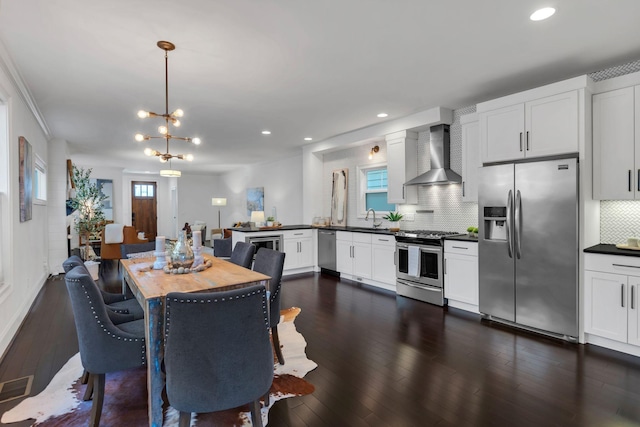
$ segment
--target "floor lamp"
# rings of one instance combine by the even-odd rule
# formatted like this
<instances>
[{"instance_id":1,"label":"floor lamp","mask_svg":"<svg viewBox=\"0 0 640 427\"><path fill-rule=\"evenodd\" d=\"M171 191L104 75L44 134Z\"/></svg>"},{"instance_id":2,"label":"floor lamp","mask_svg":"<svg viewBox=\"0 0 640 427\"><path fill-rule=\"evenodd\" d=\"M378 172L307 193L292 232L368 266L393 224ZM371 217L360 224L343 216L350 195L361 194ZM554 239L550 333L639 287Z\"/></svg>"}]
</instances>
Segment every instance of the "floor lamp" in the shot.
<instances>
[{"instance_id":1,"label":"floor lamp","mask_svg":"<svg viewBox=\"0 0 640 427\"><path fill-rule=\"evenodd\" d=\"M212 198L211 202L212 206L218 206L218 228L221 228L220 211L220 207L222 206L226 206L227 202L227 198Z\"/></svg>"}]
</instances>

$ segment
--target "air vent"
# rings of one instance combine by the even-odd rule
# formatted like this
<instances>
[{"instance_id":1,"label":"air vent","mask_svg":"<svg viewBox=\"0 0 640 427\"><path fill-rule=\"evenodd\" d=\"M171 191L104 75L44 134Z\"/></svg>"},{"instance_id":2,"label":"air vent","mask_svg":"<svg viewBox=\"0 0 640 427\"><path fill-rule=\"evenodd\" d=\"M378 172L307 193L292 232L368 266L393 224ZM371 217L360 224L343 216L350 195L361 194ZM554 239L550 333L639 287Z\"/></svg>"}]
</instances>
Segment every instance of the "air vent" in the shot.
<instances>
[{"instance_id":1,"label":"air vent","mask_svg":"<svg viewBox=\"0 0 640 427\"><path fill-rule=\"evenodd\" d=\"M25 377L7 381L0 383L0 403L30 395L31 389L34 376L30 375Z\"/></svg>"}]
</instances>

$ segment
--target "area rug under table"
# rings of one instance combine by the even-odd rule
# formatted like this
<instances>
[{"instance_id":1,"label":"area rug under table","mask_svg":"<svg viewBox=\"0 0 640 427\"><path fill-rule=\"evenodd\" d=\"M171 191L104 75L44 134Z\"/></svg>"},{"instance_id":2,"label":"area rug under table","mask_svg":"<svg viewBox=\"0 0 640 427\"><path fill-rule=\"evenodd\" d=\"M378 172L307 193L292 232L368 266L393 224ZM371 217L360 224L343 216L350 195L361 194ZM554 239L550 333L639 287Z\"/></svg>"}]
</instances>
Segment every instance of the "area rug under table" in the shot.
<instances>
[{"instance_id":1,"label":"area rug under table","mask_svg":"<svg viewBox=\"0 0 640 427\"><path fill-rule=\"evenodd\" d=\"M33 426L44 427L65 427L86 426L90 416L91 401L85 402L81 400L86 386L79 383L83 370L79 354L75 354L55 376L45 390L37 395L26 399L10 410L4 413L0 421L4 424L31 419L35 420ZM301 311L298 307L281 311L281 320L278 329L285 365L275 364L274 379L270 392L270 406L262 409L263 424L268 425L268 411L274 402L285 398L309 394L314 391L314 387L302 378L310 371L316 368L317 364L307 358L305 353L306 343L303 336L296 330L294 320ZM146 366L137 369L106 375L105 396L100 425L104 427L115 426L148 426L146 376ZM252 426L248 405L236 409L206 414L192 414L191 426ZM164 426L178 426L179 412L168 406L165 411Z\"/></svg>"}]
</instances>

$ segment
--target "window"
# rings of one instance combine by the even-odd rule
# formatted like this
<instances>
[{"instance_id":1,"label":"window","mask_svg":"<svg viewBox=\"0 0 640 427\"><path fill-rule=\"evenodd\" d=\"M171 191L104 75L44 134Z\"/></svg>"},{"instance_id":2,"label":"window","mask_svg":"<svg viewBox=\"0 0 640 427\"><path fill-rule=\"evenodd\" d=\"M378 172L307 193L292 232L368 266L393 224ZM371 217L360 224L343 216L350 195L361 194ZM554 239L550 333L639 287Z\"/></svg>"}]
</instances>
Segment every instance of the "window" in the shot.
<instances>
[{"instance_id":1,"label":"window","mask_svg":"<svg viewBox=\"0 0 640 427\"><path fill-rule=\"evenodd\" d=\"M374 166L358 167L359 194L358 205L358 212L360 216L365 216L368 209L373 209L377 212L383 213L396 210L396 205L387 203L387 169L386 165L372 165Z\"/></svg>"},{"instance_id":2,"label":"window","mask_svg":"<svg viewBox=\"0 0 640 427\"><path fill-rule=\"evenodd\" d=\"M138 198L153 198L154 196L154 184L135 184L134 187L134 196Z\"/></svg>"},{"instance_id":3,"label":"window","mask_svg":"<svg viewBox=\"0 0 640 427\"><path fill-rule=\"evenodd\" d=\"M42 159L37 155L35 157L35 165L33 187L34 203L39 204L46 204L47 198L47 182L46 165Z\"/></svg>"}]
</instances>

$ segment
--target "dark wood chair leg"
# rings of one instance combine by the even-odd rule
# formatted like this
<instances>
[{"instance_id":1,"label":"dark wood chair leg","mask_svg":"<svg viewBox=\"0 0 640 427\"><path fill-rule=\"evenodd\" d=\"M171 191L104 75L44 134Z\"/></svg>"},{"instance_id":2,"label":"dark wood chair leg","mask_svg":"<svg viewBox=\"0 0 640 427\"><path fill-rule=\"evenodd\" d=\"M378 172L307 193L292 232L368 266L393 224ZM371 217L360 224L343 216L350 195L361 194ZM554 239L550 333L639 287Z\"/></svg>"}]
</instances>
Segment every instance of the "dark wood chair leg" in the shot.
<instances>
[{"instance_id":1,"label":"dark wood chair leg","mask_svg":"<svg viewBox=\"0 0 640 427\"><path fill-rule=\"evenodd\" d=\"M272 331L272 338L273 344L276 354L278 361L281 365L284 365L285 363L284 359L280 345L278 333L277 328L277 326L271 327Z\"/></svg>"},{"instance_id":2,"label":"dark wood chair leg","mask_svg":"<svg viewBox=\"0 0 640 427\"><path fill-rule=\"evenodd\" d=\"M260 403L259 399L250 403L251 409L251 413L252 423L253 427L263 427L261 412L260 407Z\"/></svg>"},{"instance_id":3,"label":"dark wood chair leg","mask_svg":"<svg viewBox=\"0 0 640 427\"><path fill-rule=\"evenodd\" d=\"M93 394L94 386L93 375L87 372L87 378L85 392L83 397L83 401L86 401L91 400Z\"/></svg>"},{"instance_id":4,"label":"dark wood chair leg","mask_svg":"<svg viewBox=\"0 0 640 427\"><path fill-rule=\"evenodd\" d=\"M94 382L94 387L95 395L93 401L90 418L89 427L98 427L99 425L101 414L104 399L105 387L105 374L92 374Z\"/></svg>"},{"instance_id":5,"label":"dark wood chair leg","mask_svg":"<svg viewBox=\"0 0 640 427\"><path fill-rule=\"evenodd\" d=\"M83 370L83 374L81 378L81 384L87 384L89 379L90 374L86 370Z\"/></svg>"},{"instance_id":6,"label":"dark wood chair leg","mask_svg":"<svg viewBox=\"0 0 640 427\"><path fill-rule=\"evenodd\" d=\"M191 417L191 413L189 412L182 412L181 410L179 420L179 427L189 427L190 425Z\"/></svg>"},{"instance_id":7,"label":"dark wood chair leg","mask_svg":"<svg viewBox=\"0 0 640 427\"><path fill-rule=\"evenodd\" d=\"M264 400L263 406L268 408L270 404L270 388L265 394L263 397L263 402Z\"/></svg>"}]
</instances>

